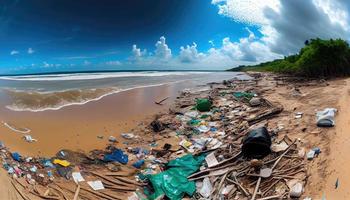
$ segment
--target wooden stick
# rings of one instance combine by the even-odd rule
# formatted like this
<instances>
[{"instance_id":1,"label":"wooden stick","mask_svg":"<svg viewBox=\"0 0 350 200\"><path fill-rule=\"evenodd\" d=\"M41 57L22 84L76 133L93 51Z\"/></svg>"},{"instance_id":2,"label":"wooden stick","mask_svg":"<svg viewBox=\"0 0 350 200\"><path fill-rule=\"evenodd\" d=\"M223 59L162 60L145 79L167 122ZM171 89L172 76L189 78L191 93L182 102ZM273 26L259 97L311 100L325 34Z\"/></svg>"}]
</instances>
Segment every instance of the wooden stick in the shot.
<instances>
[{"instance_id":1,"label":"wooden stick","mask_svg":"<svg viewBox=\"0 0 350 200\"><path fill-rule=\"evenodd\" d=\"M256 185L254 192L252 196L251 200L255 200L256 195L259 189L259 188L261 181L261 179L263 178L259 177L257 182Z\"/></svg>"},{"instance_id":2,"label":"wooden stick","mask_svg":"<svg viewBox=\"0 0 350 200\"><path fill-rule=\"evenodd\" d=\"M80 190L80 186L81 185L77 184L77 188L75 192L73 200L77 200L79 195Z\"/></svg>"},{"instance_id":3,"label":"wooden stick","mask_svg":"<svg viewBox=\"0 0 350 200\"><path fill-rule=\"evenodd\" d=\"M20 195L24 200L30 200L26 195L22 193L23 192L19 190L21 189L17 188L17 187L14 182L15 181L11 181L11 183L15 189Z\"/></svg>"},{"instance_id":4,"label":"wooden stick","mask_svg":"<svg viewBox=\"0 0 350 200\"><path fill-rule=\"evenodd\" d=\"M256 199L259 200L265 200L276 199L282 197L279 195L275 195L267 197Z\"/></svg>"},{"instance_id":5,"label":"wooden stick","mask_svg":"<svg viewBox=\"0 0 350 200\"><path fill-rule=\"evenodd\" d=\"M163 102L169 98L170 97L167 97L163 99L162 100L157 102L156 100L155 103L155 104L160 105L162 105L162 101Z\"/></svg>"}]
</instances>

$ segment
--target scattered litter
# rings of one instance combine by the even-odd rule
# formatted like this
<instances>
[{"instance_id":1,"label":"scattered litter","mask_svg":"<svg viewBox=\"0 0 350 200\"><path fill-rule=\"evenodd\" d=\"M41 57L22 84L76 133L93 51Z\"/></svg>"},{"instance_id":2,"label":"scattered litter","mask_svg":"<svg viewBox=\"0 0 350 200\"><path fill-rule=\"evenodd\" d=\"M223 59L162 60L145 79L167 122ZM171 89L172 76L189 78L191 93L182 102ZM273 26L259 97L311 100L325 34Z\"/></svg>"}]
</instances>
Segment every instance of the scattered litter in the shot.
<instances>
[{"instance_id":1,"label":"scattered litter","mask_svg":"<svg viewBox=\"0 0 350 200\"><path fill-rule=\"evenodd\" d=\"M109 136L108 140L109 142L113 142L113 143L117 142L117 139L113 136Z\"/></svg>"},{"instance_id":2,"label":"scattered litter","mask_svg":"<svg viewBox=\"0 0 350 200\"><path fill-rule=\"evenodd\" d=\"M291 198L298 198L302 195L304 188L303 189L303 184L298 180L292 179L294 180L291 180L287 183L290 188L290 192L289 194Z\"/></svg>"},{"instance_id":3,"label":"scattered litter","mask_svg":"<svg viewBox=\"0 0 350 200\"><path fill-rule=\"evenodd\" d=\"M25 135L23 136L26 141L31 143L32 142L36 142L37 140L38 139L33 139L31 135Z\"/></svg>"},{"instance_id":4,"label":"scattered litter","mask_svg":"<svg viewBox=\"0 0 350 200\"><path fill-rule=\"evenodd\" d=\"M299 119L302 118L303 114L303 112L298 112L296 113L295 114L295 119Z\"/></svg>"},{"instance_id":5,"label":"scattered litter","mask_svg":"<svg viewBox=\"0 0 350 200\"><path fill-rule=\"evenodd\" d=\"M135 135L132 133L123 133L121 134L123 138L127 139L131 139L135 138Z\"/></svg>"},{"instance_id":6,"label":"scattered litter","mask_svg":"<svg viewBox=\"0 0 350 200\"><path fill-rule=\"evenodd\" d=\"M133 166L138 169L139 169L144 165L145 161L142 159L140 160L139 160L132 164L132 166Z\"/></svg>"},{"instance_id":7,"label":"scattered litter","mask_svg":"<svg viewBox=\"0 0 350 200\"><path fill-rule=\"evenodd\" d=\"M317 126L322 127L333 127L335 124L335 114L337 111L337 109L333 108L327 108L323 110L316 113L317 121Z\"/></svg>"},{"instance_id":8,"label":"scattered litter","mask_svg":"<svg viewBox=\"0 0 350 200\"><path fill-rule=\"evenodd\" d=\"M90 187L94 190L97 191L95 190L100 190L105 189L103 183L99 180L95 181L89 181L87 182Z\"/></svg>"},{"instance_id":9,"label":"scattered litter","mask_svg":"<svg viewBox=\"0 0 350 200\"><path fill-rule=\"evenodd\" d=\"M29 133L31 130L27 128L18 129L5 122L2 121L2 122L4 125L6 127L13 131L25 134Z\"/></svg>"},{"instance_id":10,"label":"scattered litter","mask_svg":"<svg viewBox=\"0 0 350 200\"><path fill-rule=\"evenodd\" d=\"M242 148L242 152L245 157L252 158L262 158L269 154L271 151L270 147L271 145L271 139L266 128L267 127L260 127L249 132L247 136L244 138Z\"/></svg>"},{"instance_id":11,"label":"scattered litter","mask_svg":"<svg viewBox=\"0 0 350 200\"><path fill-rule=\"evenodd\" d=\"M199 192L203 197L208 198L209 198L212 192L213 188L212 184L211 183L209 178L207 177L205 178L204 178L202 187Z\"/></svg>"},{"instance_id":12,"label":"scattered litter","mask_svg":"<svg viewBox=\"0 0 350 200\"><path fill-rule=\"evenodd\" d=\"M335 189L337 189L339 185L339 179L337 177L335 184Z\"/></svg>"},{"instance_id":13,"label":"scattered litter","mask_svg":"<svg viewBox=\"0 0 350 200\"><path fill-rule=\"evenodd\" d=\"M288 148L288 144L284 141L283 141L279 143L275 143L271 145L271 149L272 151L277 153L278 152L284 151Z\"/></svg>"},{"instance_id":14,"label":"scattered litter","mask_svg":"<svg viewBox=\"0 0 350 200\"><path fill-rule=\"evenodd\" d=\"M253 107L255 107L261 105L261 99L256 97L252 97L254 98L250 99L249 104Z\"/></svg>"},{"instance_id":15,"label":"scattered litter","mask_svg":"<svg viewBox=\"0 0 350 200\"><path fill-rule=\"evenodd\" d=\"M197 99L196 105L196 109L201 112L206 112L210 111L210 109L212 105L211 101L208 99Z\"/></svg>"},{"instance_id":16,"label":"scattered litter","mask_svg":"<svg viewBox=\"0 0 350 200\"><path fill-rule=\"evenodd\" d=\"M212 167L218 165L219 163L216 158L214 154L214 152L213 152L209 154L208 154L205 159L207 163L208 167Z\"/></svg>"},{"instance_id":17,"label":"scattered litter","mask_svg":"<svg viewBox=\"0 0 350 200\"><path fill-rule=\"evenodd\" d=\"M60 165L64 167L68 167L70 164L70 162L66 160L55 159L54 158L53 163L56 164Z\"/></svg>"},{"instance_id":18,"label":"scattered litter","mask_svg":"<svg viewBox=\"0 0 350 200\"><path fill-rule=\"evenodd\" d=\"M123 153L123 151L119 149L115 149L112 153L104 155L104 161L107 162L118 162L122 164L127 164L128 160L128 155Z\"/></svg>"},{"instance_id":19,"label":"scattered litter","mask_svg":"<svg viewBox=\"0 0 350 200\"><path fill-rule=\"evenodd\" d=\"M80 172L72 172L72 176L75 183L82 182L86 180L82 177L82 176Z\"/></svg>"}]
</instances>

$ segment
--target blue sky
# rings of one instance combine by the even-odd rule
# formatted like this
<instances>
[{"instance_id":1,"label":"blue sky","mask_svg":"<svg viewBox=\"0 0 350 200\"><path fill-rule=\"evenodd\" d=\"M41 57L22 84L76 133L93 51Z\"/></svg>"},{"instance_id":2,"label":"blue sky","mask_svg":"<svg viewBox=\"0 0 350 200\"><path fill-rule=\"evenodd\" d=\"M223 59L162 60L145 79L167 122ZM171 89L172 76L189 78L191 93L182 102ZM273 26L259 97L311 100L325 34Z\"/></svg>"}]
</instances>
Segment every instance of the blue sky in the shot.
<instances>
[{"instance_id":1,"label":"blue sky","mask_svg":"<svg viewBox=\"0 0 350 200\"><path fill-rule=\"evenodd\" d=\"M126 1L104 0L5 0L0 10L0 74L37 73L59 71L100 70L138 70L142 69L185 70L197 69L214 70L225 69L243 64L252 64L278 58L297 52L306 39L315 37L328 38L335 37L348 38L348 7L343 0L328 2L318 0L310 1L295 0L291 1L265 0L267 1L231 0L131 0Z\"/></svg>"}]
</instances>

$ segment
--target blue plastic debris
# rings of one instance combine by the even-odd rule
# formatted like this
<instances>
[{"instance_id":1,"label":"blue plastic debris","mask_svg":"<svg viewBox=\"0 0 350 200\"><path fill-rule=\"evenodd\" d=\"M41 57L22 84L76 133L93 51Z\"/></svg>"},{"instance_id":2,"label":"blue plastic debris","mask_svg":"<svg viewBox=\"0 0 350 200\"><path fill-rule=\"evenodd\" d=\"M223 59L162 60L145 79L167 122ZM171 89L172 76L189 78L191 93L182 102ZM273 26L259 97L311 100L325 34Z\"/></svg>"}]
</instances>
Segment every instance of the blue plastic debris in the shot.
<instances>
[{"instance_id":1,"label":"blue plastic debris","mask_svg":"<svg viewBox=\"0 0 350 200\"><path fill-rule=\"evenodd\" d=\"M321 153L321 149L318 147L316 147L312 149L315 153L316 156L320 154Z\"/></svg>"},{"instance_id":2,"label":"blue plastic debris","mask_svg":"<svg viewBox=\"0 0 350 200\"><path fill-rule=\"evenodd\" d=\"M138 169L139 169L144 165L145 161L142 159L140 160L139 160L132 164L132 166L133 166Z\"/></svg>"},{"instance_id":3,"label":"blue plastic debris","mask_svg":"<svg viewBox=\"0 0 350 200\"><path fill-rule=\"evenodd\" d=\"M19 153L15 152L13 153L12 154L12 158L16 161L21 161L21 155Z\"/></svg>"},{"instance_id":4,"label":"blue plastic debris","mask_svg":"<svg viewBox=\"0 0 350 200\"><path fill-rule=\"evenodd\" d=\"M107 162L114 162L116 161L121 163L122 164L127 164L128 162L128 155L123 153L123 151L119 149L115 149L112 153L104 155L104 161Z\"/></svg>"}]
</instances>

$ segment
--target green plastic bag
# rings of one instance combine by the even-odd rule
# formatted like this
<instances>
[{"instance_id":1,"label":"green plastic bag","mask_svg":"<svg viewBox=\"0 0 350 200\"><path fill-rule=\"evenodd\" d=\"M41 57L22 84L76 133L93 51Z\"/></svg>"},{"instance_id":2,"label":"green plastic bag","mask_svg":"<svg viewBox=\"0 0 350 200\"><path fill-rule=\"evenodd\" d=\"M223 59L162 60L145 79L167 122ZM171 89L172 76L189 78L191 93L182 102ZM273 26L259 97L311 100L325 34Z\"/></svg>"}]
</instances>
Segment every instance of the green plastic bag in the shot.
<instances>
[{"instance_id":1,"label":"green plastic bag","mask_svg":"<svg viewBox=\"0 0 350 200\"><path fill-rule=\"evenodd\" d=\"M169 169L158 174L152 175L146 175L150 181L153 187L155 192L147 197L151 200L153 200L163 195L167 196L170 200L181 200L186 193L188 195L192 197L196 189L195 182L193 181L188 181L187 177L192 174L196 172L200 167L205 158L205 155L195 157L189 154L171 161L167 165Z\"/></svg>"},{"instance_id":2,"label":"green plastic bag","mask_svg":"<svg viewBox=\"0 0 350 200\"><path fill-rule=\"evenodd\" d=\"M240 92L234 92L233 95L234 97L240 99L245 98L249 100L254 97L255 94L254 93Z\"/></svg>"},{"instance_id":3,"label":"green plastic bag","mask_svg":"<svg viewBox=\"0 0 350 200\"><path fill-rule=\"evenodd\" d=\"M212 105L212 104L209 99L197 99L196 105L196 109L199 111L204 112L210 111L210 109Z\"/></svg>"}]
</instances>

